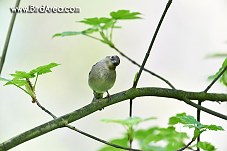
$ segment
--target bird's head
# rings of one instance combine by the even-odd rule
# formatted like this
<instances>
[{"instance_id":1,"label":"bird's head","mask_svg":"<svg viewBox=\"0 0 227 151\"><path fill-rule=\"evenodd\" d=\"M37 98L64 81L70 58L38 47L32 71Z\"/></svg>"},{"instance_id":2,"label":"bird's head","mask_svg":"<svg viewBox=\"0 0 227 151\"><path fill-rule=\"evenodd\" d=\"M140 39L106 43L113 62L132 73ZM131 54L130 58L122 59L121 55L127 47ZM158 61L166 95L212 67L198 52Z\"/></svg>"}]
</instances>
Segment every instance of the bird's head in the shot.
<instances>
[{"instance_id":1,"label":"bird's head","mask_svg":"<svg viewBox=\"0 0 227 151\"><path fill-rule=\"evenodd\" d=\"M118 66L120 63L120 58L116 55L112 56L107 56L106 58L107 64L110 69L115 69L117 65Z\"/></svg>"}]
</instances>

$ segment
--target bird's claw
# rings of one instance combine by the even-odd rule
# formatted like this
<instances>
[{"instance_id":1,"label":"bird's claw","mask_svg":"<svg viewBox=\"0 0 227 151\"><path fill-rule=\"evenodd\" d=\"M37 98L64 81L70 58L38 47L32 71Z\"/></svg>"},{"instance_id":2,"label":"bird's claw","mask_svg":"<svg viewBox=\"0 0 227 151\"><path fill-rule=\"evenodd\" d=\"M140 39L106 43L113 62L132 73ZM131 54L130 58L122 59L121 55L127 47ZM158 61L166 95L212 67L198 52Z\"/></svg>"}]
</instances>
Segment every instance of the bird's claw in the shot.
<instances>
[{"instance_id":1,"label":"bird's claw","mask_svg":"<svg viewBox=\"0 0 227 151\"><path fill-rule=\"evenodd\" d=\"M107 97L109 102L111 99L111 97L108 91L105 92L107 92Z\"/></svg>"}]
</instances>

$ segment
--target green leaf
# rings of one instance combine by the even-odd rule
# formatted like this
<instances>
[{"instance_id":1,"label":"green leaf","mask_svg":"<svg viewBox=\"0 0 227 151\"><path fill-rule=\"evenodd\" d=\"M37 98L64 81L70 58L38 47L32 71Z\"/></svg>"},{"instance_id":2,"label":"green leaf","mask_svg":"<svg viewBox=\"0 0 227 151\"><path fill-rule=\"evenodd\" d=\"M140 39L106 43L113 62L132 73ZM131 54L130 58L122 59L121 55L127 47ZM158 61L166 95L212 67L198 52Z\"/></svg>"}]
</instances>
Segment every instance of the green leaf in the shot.
<instances>
[{"instance_id":1,"label":"green leaf","mask_svg":"<svg viewBox=\"0 0 227 151\"><path fill-rule=\"evenodd\" d=\"M195 139L197 138L201 135L200 134L204 132L206 130L201 130L196 128L195 127L194 132L193 140L197 140Z\"/></svg>"},{"instance_id":2,"label":"green leaf","mask_svg":"<svg viewBox=\"0 0 227 151\"><path fill-rule=\"evenodd\" d=\"M211 143L205 142L199 142L197 145L199 148L204 150L205 151L215 151L216 150L215 145L214 147Z\"/></svg>"},{"instance_id":3,"label":"green leaf","mask_svg":"<svg viewBox=\"0 0 227 151\"><path fill-rule=\"evenodd\" d=\"M196 128L202 125L201 124L201 123L196 120L193 116L187 115L185 114L187 113L183 113L179 114L175 115L177 116L170 117L169 121L169 125L174 125L179 123L184 124L184 126L191 128Z\"/></svg>"},{"instance_id":4,"label":"green leaf","mask_svg":"<svg viewBox=\"0 0 227 151\"><path fill-rule=\"evenodd\" d=\"M52 72L51 69L61 64L54 63L50 63L50 64L42 66L39 67L30 71L30 74L33 75L35 74L40 75L47 73Z\"/></svg>"},{"instance_id":5,"label":"green leaf","mask_svg":"<svg viewBox=\"0 0 227 151\"><path fill-rule=\"evenodd\" d=\"M110 143L111 143L124 147L128 147L128 138L126 137L122 137L124 138L119 138L111 140ZM98 150L99 151L124 151L126 150L116 148L106 145L106 146Z\"/></svg>"},{"instance_id":6,"label":"green leaf","mask_svg":"<svg viewBox=\"0 0 227 151\"><path fill-rule=\"evenodd\" d=\"M221 72L227 65L227 58L225 58L224 63L223 61L222 66L216 74L215 72L215 75L210 76L209 75L208 80L212 80L216 78L217 78L217 77ZM220 78L220 80L219 80L223 85L227 86L227 71L225 71Z\"/></svg>"},{"instance_id":7,"label":"green leaf","mask_svg":"<svg viewBox=\"0 0 227 151\"><path fill-rule=\"evenodd\" d=\"M170 151L176 150L184 146L184 140L188 138L187 134L183 132L177 132L175 128L174 127L162 128L156 127L152 127L146 130L138 130L134 132L135 139L138 140L139 144L140 144L141 148L147 151L151 150L157 147L159 146L156 146L152 145L158 143L156 142L161 142L165 144L167 144L166 145L160 148L157 148L157 150Z\"/></svg>"},{"instance_id":8,"label":"green leaf","mask_svg":"<svg viewBox=\"0 0 227 151\"><path fill-rule=\"evenodd\" d=\"M71 36L79 35L83 33L82 32L70 31L65 31L67 32L57 33L52 36L54 37L52 38L56 37L60 37Z\"/></svg>"},{"instance_id":9,"label":"green leaf","mask_svg":"<svg viewBox=\"0 0 227 151\"><path fill-rule=\"evenodd\" d=\"M108 29L113 27L114 28L116 27L112 25L114 25L116 21L112 20L110 20L110 21L104 24L101 24L101 28L104 30Z\"/></svg>"},{"instance_id":10,"label":"green leaf","mask_svg":"<svg viewBox=\"0 0 227 151\"><path fill-rule=\"evenodd\" d=\"M124 119L126 120L122 120L118 119L120 120L108 119L104 119L101 121L108 123L114 123L119 124L124 126L128 126L128 127L139 124L142 120L141 118L137 117L131 117L133 118Z\"/></svg>"},{"instance_id":11,"label":"green leaf","mask_svg":"<svg viewBox=\"0 0 227 151\"><path fill-rule=\"evenodd\" d=\"M213 53L215 54L211 54L206 57L211 58L216 58L225 57L226 58L227 57L227 53Z\"/></svg>"},{"instance_id":12,"label":"green leaf","mask_svg":"<svg viewBox=\"0 0 227 151\"><path fill-rule=\"evenodd\" d=\"M159 131L159 127L152 127L146 130L142 129L138 130L135 131L134 134L135 139L139 140L143 140L145 138L149 135L153 135L154 134L158 131Z\"/></svg>"},{"instance_id":13,"label":"green leaf","mask_svg":"<svg viewBox=\"0 0 227 151\"><path fill-rule=\"evenodd\" d=\"M34 78L35 76L29 73L27 73L24 71L16 71L15 74L9 74L12 76L16 79L21 79L26 78L24 79L29 78Z\"/></svg>"},{"instance_id":14,"label":"green leaf","mask_svg":"<svg viewBox=\"0 0 227 151\"><path fill-rule=\"evenodd\" d=\"M226 57L222 65L222 68L225 68L227 65L227 59Z\"/></svg>"},{"instance_id":15,"label":"green leaf","mask_svg":"<svg viewBox=\"0 0 227 151\"><path fill-rule=\"evenodd\" d=\"M87 18L81 21L80 22L93 26L93 27L86 30L82 31L82 33L91 33L99 31L100 29L105 30L109 29L110 28L119 28L114 26L114 25L116 22L116 21L110 18L103 17L99 18L95 17L96 18Z\"/></svg>"},{"instance_id":16,"label":"green leaf","mask_svg":"<svg viewBox=\"0 0 227 151\"><path fill-rule=\"evenodd\" d=\"M80 22L90 25L95 26L99 26L99 25L108 23L113 20L110 18L103 17L99 18L97 17L93 17L95 18L87 18L81 21Z\"/></svg>"},{"instance_id":17,"label":"green leaf","mask_svg":"<svg viewBox=\"0 0 227 151\"><path fill-rule=\"evenodd\" d=\"M213 125L203 125L203 128L207 128L209 130L217 131L221 130L224 131L224 130L221 126Z\"/></svg>"},{"instance_id":18,"label":"green leaf","mask_svg":"<svg viewBox=\"0 0 227 151\"><path fill-rule=\"evenodd\" d=\"M131 127L137 125L142 122L155 119L157 118L152 117L144 119L143 119L139 117L131 117L124 120L118 119L117 120L113 119L104 119L101 121L108 123L114 123L129 127Z\"/></svg>"},{"instance_id":19,"label":"green leaf","mask_svg":"<svg viewBox=\"0 0 227 151\"><path fill-rule=\"evenodd\" d=\"M18 79L14 79L9 81L4 85L16 85L20 87L26 85L27 83L27 81L25 80Z\"/></svg>"},{"instance_id":20,"label":"green leaf","mask_svg":"<svg viewBox=\"0 0 227 151\"><path fill-rule=\"evenodd\" d=\"M98 28L89 28L87 29L83 31L82 30L82 34L90 34L94 32L97 32L98 30Z\"/></svg>"},{"instance_id":21,"label":"green leaf","mask_svg":"<svg viewBox=\"0 0 227 151\"><path fill-rule=\"evenodd\" d=\"M132 19L139 19L142 17L137 16L142 14L138 12L131 12L128 10L119 10L115 12L111 12L110 15L111 17L117 20L121 20Z\"/></svg>"}]
</instances>

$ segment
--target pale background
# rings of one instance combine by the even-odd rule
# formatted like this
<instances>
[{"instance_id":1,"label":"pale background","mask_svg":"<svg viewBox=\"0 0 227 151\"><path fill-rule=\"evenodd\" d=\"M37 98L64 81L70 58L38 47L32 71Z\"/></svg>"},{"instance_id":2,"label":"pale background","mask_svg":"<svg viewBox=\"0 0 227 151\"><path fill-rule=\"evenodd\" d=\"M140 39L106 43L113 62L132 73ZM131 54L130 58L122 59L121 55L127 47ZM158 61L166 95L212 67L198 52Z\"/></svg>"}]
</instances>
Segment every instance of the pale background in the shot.
<instances>
[{"instance_id":1,"label":"pale background","mask_svg":"<svg viewBox=\"0 0 227 151\"><path fill-rule=\"evenodd\" d=\"M54 33L66 31L79 31L88 27L76 22L85 18L107 16L112 10L127 9L142 12L144 20L124 21L120 23L124 28L114 32L114 39L116 46L133 59L141 63L147 49L153 33L167 1L155 0L107 0L103 1L97 0L89 1L75 0L21 0L21 8L29 5L70 6L81 7L81 14L18 14L10 43L2 76L6 77L17 70L23 70L27 71L38 66L54 62L61 63L61 66L54 69L54 73L40 77L36 92L39 100L42 104L58 116L71 112L88 104L92 98L92 92L87 83L87 75L92 65L100 59L107 55L118 54L113 50L98 41L81 36L61 38L51 38ZM146 67L168 79L176 88L191 91L202 91L209 83L206 78L217 71L224 59L206 59L206 55L217 52L227 52L227 0L174 0L159 33ZM11 86L4 87L0 85L0 143L18 134L51 120L49 116L32 103L30 98L23 92L16 88ZM52 150L59 151L96 151L102 144L66 128L53 131L16 147L11 151L24 151L28 150L37 151L48 151ZM140 127L147 127L152 125L167 126L168 117L181 112L186 112L191 115L195 115L196 110L182 102L176 100L151 97L134 99L134 115L144 117L157 116L158 120L145 123ZM120 103L113 105L73 123L78 128L106 140L115 137L120 137L124 129L117 125L103 123L99 121L104 118L128 118L128 101ZM134 76L139 69L125 59L121 57L121 63L117 70L118 75L115 86L110 91L111 95L131 87ZM15 0L0 0L0 50L2 50L11 16L9 8L15 6ZM221 132L205 132L201 139L212 142L220 151L227 150L227 131ZM165 83L144 72L138 86L151 86L168 87ZM218 124L227 129L227 122L210 115L203 113L202 122L206 124ZM225 102L221 105L215 103L204 103L205 106L227 115L227 106ZM217 83L212 88L210 92L226 93L226 88Z\"/></svg>"}]
</instances>

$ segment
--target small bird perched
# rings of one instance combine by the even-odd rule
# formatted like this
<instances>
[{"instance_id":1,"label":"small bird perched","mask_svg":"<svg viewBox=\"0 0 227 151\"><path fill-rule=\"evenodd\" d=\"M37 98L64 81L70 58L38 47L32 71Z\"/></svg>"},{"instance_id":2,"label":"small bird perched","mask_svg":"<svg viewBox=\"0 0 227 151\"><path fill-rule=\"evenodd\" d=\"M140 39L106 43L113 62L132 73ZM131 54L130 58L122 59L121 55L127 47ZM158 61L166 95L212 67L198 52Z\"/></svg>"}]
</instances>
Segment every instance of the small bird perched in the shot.
<instances>
[{"instance_id":1,"label":"small bird perched","mask_svg":"<svg viewBox=\"0 0 227 151\"><path fill-rule=\"evenodd\" d=\"M115 56L108 56L98 62L94 65L93 65L91 70L89 73L88 83L90 87L93 91L94 96L93 101L103 98L103 93L107 92L108 98L109 96L108 90L112 88L115 82L116 78L116 73L115 69L120 63L120 59L118 56L114 55Z\"/></svg>"}]
</instances>

